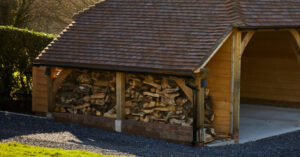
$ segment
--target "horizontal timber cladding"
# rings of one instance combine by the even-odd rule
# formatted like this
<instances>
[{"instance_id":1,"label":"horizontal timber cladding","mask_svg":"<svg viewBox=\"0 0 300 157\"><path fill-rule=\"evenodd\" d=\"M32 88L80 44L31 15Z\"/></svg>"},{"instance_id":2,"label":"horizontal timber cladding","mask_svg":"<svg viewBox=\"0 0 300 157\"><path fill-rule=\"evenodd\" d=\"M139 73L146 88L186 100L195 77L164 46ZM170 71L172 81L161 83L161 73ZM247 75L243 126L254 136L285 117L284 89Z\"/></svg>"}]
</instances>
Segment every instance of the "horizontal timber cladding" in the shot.
<instances>
[{"instance_id":1,"label":"horizontal timber cladding","mask_svg":"<svg viewBox=\"0 0 300 157\"><path fill-rule=\"evenodd\" d=\"M47 112L48 110L48 79L46 74L45 76L45 71L46 67L40 66L42 67L36 67L34 66L32 70L33 74L33 78L32 101L32 111L35 112Z\"/></svg>"},{"instance_id":2,"label":"horizontal timber cladding","mask_svg":"<svg viewBox=\"0 0 300 157\"><path fill-rule=\"evenodd\" d=\"M231 118L232 96L232 76L231 78L232 70L232 36L227 39L227 40L224 44L212 58L205 67L209 69L209 74L207 78L208 85L208 89L210 89L210 94L213 106L213 111L215 115L215 118L213 122L213 126L218 134L219 133L230 134Z\"/></svg>"},{"instance_id":3,"label":"horizontal timber cladding","mask_svg":"<svg viewBox=\"0 0 300 157\"><path fill-rule=\"evenodd\" d=\"M192 127L190 126L183 126L167 124L157 122L149 123L136 121L130 120L124 120L122 123L122 132L137 135L141 135L147 137L155 138L173 141L178 142L191 142L192 140Z\"/></svg>"},{"instance_id":4,"label":"horizontal timber cladding","mask_svg":"<svg viewBox=\"0 0 300 157\"><path fill-rule=\"evenodd\" d=\"M151 123L134 121L132 120L122 120L122 132L124 133L131 134L148 137L153 138L162 139L177 142L192 142L192 127L188 126L184 126L167 124L156 122ZM61 113L53 112L52 116L54 120L67 123L74 123L88 126L102 129L110 131L115 131L115 118L100 117L98 116L85 115L66 113Z\"/></svg>"},{"instance_id":5,"label":"horizontal timber cladding","mask_svg":"<svg viewBox=\"0 0 300 157\"><path fill-rule=\"evenodd\" d=\"M107 130L110 131L114 131L115 129L115 118L101 117L94 116L88 115L75 114L67 113L62 113L54 112L53 114L52 112L52 117L56 120L62 122L71 123L75 123L89 126Z\"/></svg>"},{"instance_id":6,"label":"horizontal timber cladding","mask_svg":"<svg viewBox=\"0 0 300 157\"><path fill-rule=\"evenodd\" d=\"M293 38L289 32L281 31L283 32L257 32L246 49L242 58L241 88L241 97L247 99L241 99L246 101L241 101L246 103L248 102L269 105L292 107L300 107L300 64L295 54L293 47L297 46ZM299 51L295 52L299 54ZM269 102L275 102L273 104ZM280 101L282 105L279 104ZM252 101L248 100L252 99Z\"/></svg>"}]
</instances>

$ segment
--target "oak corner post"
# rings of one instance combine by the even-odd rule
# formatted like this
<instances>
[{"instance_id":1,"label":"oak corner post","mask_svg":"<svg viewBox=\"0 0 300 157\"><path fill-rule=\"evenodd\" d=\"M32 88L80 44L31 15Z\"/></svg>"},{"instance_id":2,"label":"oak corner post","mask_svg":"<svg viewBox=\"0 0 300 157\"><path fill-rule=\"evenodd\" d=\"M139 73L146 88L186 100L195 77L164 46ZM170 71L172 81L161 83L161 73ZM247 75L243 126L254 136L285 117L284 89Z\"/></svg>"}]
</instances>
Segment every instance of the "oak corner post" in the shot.
<instances>
[{"instance_id":1,"label":"oak corner post","mask_svg":"<svg viewBox=\"0 0 300 157\"><path fill-rule=\"evenodd\" d=\"M198 91L197 94L197 118L196 123L197 121L197 127L199 130L199 142L202 144L204 144L205 140L205 131L204 127L205 111L205 85L203 84L206 84L205 79L207 77L208 73L208 69L202 69L198 74L197 72L196 77L195 82L197 86Z\"/></svg>"},{"instance_id":2,"label":"oak corner post","mask_svg":"<svg viewBox=\"0 0 300 157\"><path fill-rule=\"evenodd\" d=\"M233 137L235 141L235 143L238 143L239 137L239 124L240 100L240 84L241 66L242 46L242 34L240 31L236 30L235 30L233 34L233 38L232 53L232 67L233 65L232 72L232 81L233 85L232 94L232 101L233 105L232 114L233 114L232 118L232 127Z\"/></svg>"},{"instance_id":3,"label":"oak corner post","mask_svg":"<svg viewBox=\"0 0 300 157\"><path fill-rule=\"evenodd\" d=\"M125 73L119 72L117 72L116 75L116 104L117 120L124 120L125 118L125 110L124 112L125 108Z\"/></svg>"}]
</instances>

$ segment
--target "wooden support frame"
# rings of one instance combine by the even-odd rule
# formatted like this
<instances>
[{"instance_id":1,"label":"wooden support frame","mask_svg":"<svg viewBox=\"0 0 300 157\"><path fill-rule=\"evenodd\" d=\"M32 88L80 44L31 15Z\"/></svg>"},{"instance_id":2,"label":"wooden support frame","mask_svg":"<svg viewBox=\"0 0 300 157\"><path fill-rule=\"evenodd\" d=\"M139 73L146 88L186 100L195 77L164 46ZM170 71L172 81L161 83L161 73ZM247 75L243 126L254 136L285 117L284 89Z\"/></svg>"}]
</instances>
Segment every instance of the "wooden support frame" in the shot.
<instances>
[{"instance_id":1,"label":"wooden support frame","mask_svg":"<svg viewBox=\"0 0 300 157\"><path fill-rule=\"evenodd\" d=\"M47 81L47 96L48 112L53 112L55 109L55 97L58 89L61 85L63 82L67 77L73 70L69 69L64 69L60 71L58 75L57 74L57 68L53 67L47 67L46 69L48 74L47 75L48 80Z\"/></svg>"},{"instance_id":2,"label":"wooden support frame","mask_svg":"<svg viewBox=\"0 0 300 157\"><path fill-rule=\"evenodd\" d=\"M183 78L172 77L174 78L171 78L175 81L185 94L190 102L193 102L193 93L192 89L186 86L185 81Z\"/></svg>"},{"instance_id":3,"label":"wooden support frame","mask_svg":"<svg viewBox=\"0 0 300 157\"><path fill-rule=\"evenodd\" d=\"M116 108L117 120L124 120L125 118L125 73L119 72L117 72L116 75Z\"/></svg>"},{"instance_id":4,"label":"wooden support frame","mask_svg":"<svg viewBox=\"0 0 300 157\"><path fill-rule=\"evenodd\" d=\"M233 136L236 144L237 142L238 144L239 125L239 119L240 113L239 115L240 109L240 84L241 70L241 66L242 46L242 32L235 30L233 34L233 38L232 53L232 81L233 85L232 94L232 100L233 104L232 113L233 114L232 118L233 118L232 122L232 126Z\"/></svg>"},{"instance_id":5,"label":"wooden support frame","mask_svg":"<svg viewBox=\"0 0 300 157\"><path fill-rule=\"evenodd\" d=\"M56 69L54 68L48 67L47 66L46 71L48 71L48 77L47 75L48 81L47 80L48 87L47 85L48 89L47 93L48 103L48 112L53 112L55 108L55 94L51 91L53 91L53 86L54 80L56 76L56 72L55 74Z\"/></svg>"},{"instance_id":6,"label":"wooden support frame","mask_svg":"<svg viewBox=\"0 0 300 157\"><path fill-rule=\"evenodd\" d=\"M68 75L74 70L68 69L64 69L61 71L60 72L58 76L57 75L53 83L53 87L52 91L54 95L56 95L58 88L62 85L63 81L68 77L66 76L70 76Z\"/></svg>"},{"instance_id":7,"label":"wooden support frame","mask_svg":"<svg viewBox=\"0 0 300 157\"><path fill-rule=\"evenodd\" d=\"M200 72L196 74L195 84L196 84L198 90L197 95L197 118L196 123L197 121L197 127L199 130L199 138L198 138L200 143L203 144L204 144L205 140L204 120L205 118L205 87L203 87L202 82L202 80L206 78L208 75L208 69L201 69L201 71Z\"/></svg>"},{"instance_id":8,"label":"wooden support frame","mask_svg":"<svg viewBox=\"0 0 300 157\"><path fill-rule=\"evenodd\" d=\"M241 44L241 56L242 56L245 49L252 38L254 36L255 32L256 31L248 31L243 39L242 43Z\"/></svg>"},{"instance_id":9,"label":"wooden support frame","mask_svg":"<svg viewBox=\"0 0 300 157\"><path fill-rule=\"evenodd\" d=\"M293 29L289 31L295 40L296 42L296 45L298 46L294 46L294 44L295 42L291 41L290 42L291 45L293 49L293 51L295 54L297 58L297 60L300 64L300 36L298 31L294 29Z\"/></svg>"}]
</instances>

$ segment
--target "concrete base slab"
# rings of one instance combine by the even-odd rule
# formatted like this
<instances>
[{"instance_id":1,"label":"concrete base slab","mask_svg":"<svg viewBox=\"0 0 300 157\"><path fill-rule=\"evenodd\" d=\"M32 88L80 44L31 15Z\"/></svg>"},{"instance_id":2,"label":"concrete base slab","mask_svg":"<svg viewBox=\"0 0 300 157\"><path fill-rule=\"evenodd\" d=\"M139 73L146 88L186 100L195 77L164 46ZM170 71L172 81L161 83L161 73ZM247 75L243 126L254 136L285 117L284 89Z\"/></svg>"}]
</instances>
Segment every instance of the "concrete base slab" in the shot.
<instances>
[{"instance_id":1,"label":"concrete base slab","mask_svg":"<svg viewBox=\"0 0 300 157\"><path fill-rule=\"evenodd\" d=\"M240 109L240 124L239 139L239 143L244 143L257 140L290 132L300 130L300 109L286 108L276 107L264 106L244 104L241 104Z\"/></svg>"}]
</instances>

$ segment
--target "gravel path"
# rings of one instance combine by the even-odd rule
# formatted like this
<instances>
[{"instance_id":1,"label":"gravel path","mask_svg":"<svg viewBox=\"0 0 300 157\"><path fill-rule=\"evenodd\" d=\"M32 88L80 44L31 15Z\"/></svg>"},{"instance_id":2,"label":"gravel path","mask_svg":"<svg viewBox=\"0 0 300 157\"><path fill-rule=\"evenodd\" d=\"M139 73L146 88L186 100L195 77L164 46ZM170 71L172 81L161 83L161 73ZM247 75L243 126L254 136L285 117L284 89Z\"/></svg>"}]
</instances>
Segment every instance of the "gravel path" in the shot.
<instances>
[{"instance_id":1,"label":"gravel path","mask_svg":"<svg viewBox=\"0 0 300 157\"><path fill-rule=\"evenodd\" d=\"M14 141L27 144L49 147L58 147L66 149L82 149L94 152L100 152L104 154L121 155L148 156L198 156L210 157L211 156L236 156L251 157L260 156L271 157L284 156L295 157L300 156L300 131L295 132L262 140L245 144L216 147L209 147L193 148L186 145L170 143L169 142L130 135L128 135L105 131L73 124L60 123L44 118L18 115L10 113L0 112L0 142L7 142Z\"/></svg>"}]
</instances>

